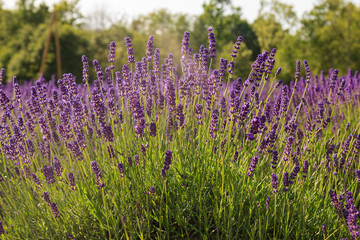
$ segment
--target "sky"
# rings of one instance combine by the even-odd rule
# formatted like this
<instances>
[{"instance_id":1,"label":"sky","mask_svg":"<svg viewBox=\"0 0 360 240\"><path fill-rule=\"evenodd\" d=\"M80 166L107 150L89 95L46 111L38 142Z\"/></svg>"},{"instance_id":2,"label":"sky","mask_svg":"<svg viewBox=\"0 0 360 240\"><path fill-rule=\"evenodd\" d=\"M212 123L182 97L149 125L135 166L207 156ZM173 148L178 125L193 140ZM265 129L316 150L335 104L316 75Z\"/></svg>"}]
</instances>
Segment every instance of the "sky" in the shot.
<instances>
[{"instance_id":1,"label":"sky","mask_svg":"<svg viewBox=\"0 0 360 240\"><path fill-rule=\"evenodd\" d=\"M164 8L169 9L170 13L177 13L200 14L202 11L202 4L210 0L80 0L79 5L79 9L84 16L88 16L100 10L112 16L111 20L117 20L115 16L121 16L131 19L141 14L146 14L160 8ZM243 17L250 22L254 22L260 7L260 0L232 0L234 6L241 6ZM320 0L279 0L282 2L293 5L298 17L301 17L304 12L312 9L312 7ZM11 9L15 7L16 0L0 0L4 3L3 8ZM39 4L44 1L49 7L61 0L35 0L35 4ZM360 4L360 0L351 1L358 5Z\"/></svg>"}]
</instances>

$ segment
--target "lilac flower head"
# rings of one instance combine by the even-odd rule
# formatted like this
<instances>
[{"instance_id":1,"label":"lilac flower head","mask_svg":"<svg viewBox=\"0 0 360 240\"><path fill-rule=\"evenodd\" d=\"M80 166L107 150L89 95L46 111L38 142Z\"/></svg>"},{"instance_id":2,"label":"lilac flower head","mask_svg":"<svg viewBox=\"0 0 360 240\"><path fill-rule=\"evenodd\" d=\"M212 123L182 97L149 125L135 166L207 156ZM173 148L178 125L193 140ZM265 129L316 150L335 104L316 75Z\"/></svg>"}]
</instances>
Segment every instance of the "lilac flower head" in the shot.
<instances>
[{"instance_id":1,"label":"lilac flower head","mask_svg":"<svg viewBox=\"0 0 360 240\"><path fill-rule=\"evenodd\" d=\"M282 69L283 68L279 67L276 72L275 75L275 77L278 77Z\"/></svg>"},{"instance_id":2,"label":"lilac flower head","mask_svg":"<svg viewBox=\"0 0 360 240\"><path fill-rule=\"evenodd\" d=\"M99 189L100 189L106 185L102 182L101 176L102 177L101 171L96 161L92 161L91 164L92 171L93 171L97 179L98 190Z\"/></svg>"},{"instance_id":3,"label":"lilac flower head","mask_svg":"<svg viewBox=\"0 0 360 240\"><path fill-rule=\"evenodd\" d=\"M123 177L124 177L124 167L122 163L119 163L118 165L118 169L120 173L120 176Z\"/></svg>"},{"instance_id":4,"label":"lilac flower head","mask_svg":"<svg viewBox=\"0 0 360 240\"><path fill-rule=\"evenodd\" d=\"M155 189L152 185L152 187L150 187L150 192L153 196L155 193Z\"/></svg>"},{"instance_id":5,"label":"lilac flower head","mask_svg":"<svg viewBox=\"0 0 360 240\"><path fill-rule=\"evenodd\" d=\"M275 172L274 174L273 172L272 177L272 186L274 190L273 191L274 194L278 193L278 178Z\"/></svg>"},{"instance_id":6,"label":"lilac flower head","mask_svg":"<svg viewBox=\"0 0 360 240\"><path fill-rule=\"evenodd\" d=\"M230 55L233 59L237 57L238 50L240 49L240 46L243 41L243 37L242 36L238 36L236 41L233 47L233 49L231 55Z\"/></svg>"},{"instance_id":7,"label":"lilac flower head","mask_svg":"<svg viewBox=\"0 0 360 240\"><path fill-rule=\"evenodd\" d=\"M56 203L51 203L50 205L55 218L59 218L60 217L60 213L57 207Z\"/></svg>"},{"instance_id":8,"label":"lilac flower head","mask_svg":"<svg viewBox=\"0 0 360 240\"><path fill-rule=\"evenodd\" d=\"M162 170L162 176L165 181L166 175L166 170L168 170L169 169L172 162L171 163L172 156L172 152L171 150L167 150L165 154L164 166Z\"/></svg>"},{"instance_id":9,"label":"lilac flower head","mask_svg":"<svg viewBox=\"0 0 360 240\"><path fill-rule=\"evenodd\" d=\"M37 186L41 186L41 184L39 179L34 172L33 174L32 172L32 176L34 181Z\"/></svg>"},{"instance_id":10,"label":"lilac flower head","mask_svg":"<svg viewBox=\"0 0 360 240\"><path fill-rule=\"evenodd\" d=\"M50 184L55 183L54 172L52 166L45 166L47 165L43 166L43 173L45 177L48 184Z\"/></svg>"},{"instance_id":11,"label":"lilac flower head","mask_svg":"<svg viewBox=\"0 0 360 240\"><path fill-rule=\"evenodd\" d=\"M135 63L134 53L133 49L133 45L130 37L125 37L125 44L127 48L128 59L128 63Z\"/></svg>"},{"instance_id":12,"label":"lilac flower head","mask_svg":"<svg viewBox=\"0 0 360 240\"><path fill-rule=\"evenodd\" d=\"M19 84L16 82L16 78L14 75L13 80L13 86L15 94L15 97L19 102L21 98L21 93Z\"/></svg>"},{"instance_id":13,"label":"lilac flower head","mask_svg":"<svg viewBox=\"0 0 360 240\"><path fill-rule=\"evenodd\" d=\"M278 151L274 150L272 152L272 156L271 167L272 169L276 169L278 160Z\"/></svg>"},{"instance_id":14,"label":"lilac flower head","mask_svg":"<svg viewBox=\"0 0 360 240\"><path fill-rule=\"evenodd\" d=\"M355 172L356 177L358 181L359 183L360 181L360 170L358 169L356 169Z\"/></svg>"},{"instance_id":15,"label":"lilac flower head","mask_svg":"<svg viewBox=\"0 0 360 240\"><path fill-rule=\"evenodd\" d=\"M135 155L134 157L135 165L138 166L140 165L140 159L138 155Z\"/></svg>"},{"instance_id":16,"label":"lilac flower head","mask_svg":"<svg viewBox=\"0 0 360 240\"><path fill-rule=\"evenodd\" d=\"M57 176L60 177L62 174L63 168L61 164L61 163L57 157L54 157L54 162L53 167Z\"/></svg>"},{"instance_id":17,"label":"lilac flower head","mask_svg":"<svg viewBox=\"0 0 360 240\"><path fill-rule=\"evenodd\" d=\"M216 56L216 42L214 33L212 31L212 27L211 29L209 27L208 32L209 30L208 36L209 44L209 58L215 58ZM209 29L211 30L210 32Z\"/></svg>"},{"instance_id":18,"label":"lilac flower head","mask_svg":"<svg viewBox=\"0 0 360 240\"><path fill-rule=\"evenodd\" d=\"M183 106L180 102L177 107L177 119L179 120L179 124L180 128L183 128L185 123L185 117L183 111Z\"/></svg>"},{"instance_id":19,"label":"lilac flower head","mask_svg":"<svg viewBox=\"0 0 360 240\"><path fill-rule=\"evenodd\" d=\"M196 117L198 121L196 122L200 125L204 124L203 123L202 118L203 118L202 113L202 105L200 104L196 104L195 108L195 112L197 115Z\"/></svg>"},{"instance_id":20,"label":"lilac flower head","mask_svg":"<svg viewBox=\"0 0 360 240\"><path fill-rule=\"evenodd\" d=\"M97 73L97 78L101 83L104 79L104 75L102 71L98 61L97 60L93 60L93 65L95 69L95 70Z\"/></svg>"},{"instance_id":21,"label":"lilac flower head","mask_svg":"<svg viewBox=\"0 0 360 240\"><path fill-rule=\"evenodd\" d=\"M253 175L254 170L255 171L259 158L259 156L254 156L250 164L247 175L250 177L254 176Z\"/></svg>"},{"instance_id":22,"label":"lilac flower head","mask_svg":"<svg viewBox=\"0 0 360 240\"><path fill-rule=\"evenodd\" d=\"M289 175L287 171L285 171L283 179L284 188L283 189L284 192L288 191L288 186L292 183L289 179Z\"/></svg>"},{"instance_id":23,"label":"lilac flower head","mask_svg":"<svg viewBox=\"0 0 360 240\"><path fill-rule=\"evenodd\" d=\"M153 44L154 40L154 36L152 35L150 35L148 41L146 48L147 62L150 62L153 54L153 50L154 46Z\"/></svg>"},{"instance_id":24,"label":"lilac flower head","mask_svg":"<svg viewBox=\"0 0 360 240\"><path fill-rule=\"evenodd\" d=\"M184 34L182 41L182 46L181 51L182 55L185 55L189 53L189 49L190 33L187 31L185 31Z\"/></svg>"},{"instance_id":25,"label":"lilac flower head","mask_svg":"<svg viewBox=\"0 0 360 240\"><path fill-rule=\"evenodd\" d=\"M115 62L116 45L117 44L113 41L111 41L109 45L109 49L108 62L112 64L114 62ZM115 67L113 64L110 68L110 69L114 69Z\"/></svg>"},{"instance_id":26,"label":"lilac flower head","mask_svg":"<svg viewBox=\"0 0 360 240\"><path fill-rule=\"evenodd\" d=\"M50 207L51 204L51 200L50 199L49 192L44 192L44 195L43 195L45 202L47 202Z\"/></svg>"},{"instance_id":27,"label":"lilac flower head","mask_svg":"<svg viewBox=\"0 0 360 240\"><path fill-rule=\"evenodd\" d=\"M233 162L236 163L238 158L239 152L237 151L235 151L233 159Z\"/></svg>"},{"instance_id":28,"label":"lilac flower head","mask_svg":"<svg viewBox=\"0 0 360 240\"><path fill-rule=\"evenodd\" d=\"M150 130L150 136L151 136L155 137L156 135L156 130L157 132L156 127L156 122L152 122L151 124L150 122L150 128L149 126Z\"/></svg>"},{"instance_id":29,"label":"lilac flower head","mask_svg":"<svg viewBox=\"0 0 360 240\"><path fill-rule=\"evenodd\" d=\"M0 235L5 234L5 231L3 226L3 222L1 220L0 223Z\"/></svg>"},{"instance_id":30,"label":"lilac flower head","mask_svg":"<svg viewBox=\"0 0 360 240\"><path fill-rule=\"evenodd\" d=\"M70 185L72 188L72 190L76 190L77 188L75 182L75 178L72 172L69 172L68 176Z\"/></svg>"},{"instance_id":31,"label":"lilac flower head","mask_svg":"<svg viewBox=\"0 0 360 240\"><path fill-rule=\"evenodd\" d=\"M297 59L296 64L295 79L299 79L300 76L301 64L300 60L298 60Z\"/></svg>"},{"instance_id":32,"label":"lilac flower head","mask_svg":"<svg viewBox=\"0 0 360 240\"><path fill-rule=\"evenodd\" d=\"M270 198L271 197L267 197L266 202L266 209L269 210Z\"/></svg>"},{"instance_id":33,"label":"lilac flower head","mask_svg":"<svg viewBox=\"0 0 360 240\"><path fill-rule=\"evenodd\" d=\"M214 109L211 116L210 133L210 135L212 138L216 138L217 134L216 133L218 130L219 111L218 109Z\"/></svg>"},{"instance_id":34,"label":"lilac flower head","mask_svg":"<svg viewBox=\"0 0 360 240\"><path fill-rule=\"evenodd\" d=\"M306 73L306 83L308 84L310 82L311 74L310 68L308 63L305 59L304 61L304 65Z\"/></svg>"},{"instance_id":35,"label":"lilac flower head","mask_svg":"<svg viewBox=\"0 0 360 240\"><path fill-rule=\"evenodd\" d=\"M330 189L329 193L331 200L332 201L335 208L340 217L342 216L342 208L339 201L337 196L335 192L331 190Z\"/></svg>"},{"instance_id":36,"label":"lilac flower head","mask_svg":"<svg viewBox=\"0 0 360 240\"><path fill-rule=\"evenodd\" d=\"M337 80L339 71L340 70L334 69L331 74L330 81L330 89L334 89L335 88L335 84Z\"/></svg>"}]
</instances>

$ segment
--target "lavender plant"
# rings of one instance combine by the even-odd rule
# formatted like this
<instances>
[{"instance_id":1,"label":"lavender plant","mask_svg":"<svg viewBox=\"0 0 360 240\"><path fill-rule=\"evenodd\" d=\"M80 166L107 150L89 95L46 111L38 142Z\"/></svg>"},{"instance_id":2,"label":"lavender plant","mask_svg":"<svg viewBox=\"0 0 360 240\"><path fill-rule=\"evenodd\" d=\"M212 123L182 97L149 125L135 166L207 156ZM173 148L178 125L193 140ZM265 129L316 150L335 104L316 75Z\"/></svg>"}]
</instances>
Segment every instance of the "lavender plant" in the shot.
<instances>
[{"instance_id":1,"label":"lavender plant","mask_svg":"<svg viewBox=\"0 0 360 240\"><path fill-rule=\"evenodd\" d=\"M176 60L171 53L166 59L161 59L154 37L150 36L143 59L135 59L133 42L128 36L123 44L128 50L128 64L115 66L116 42L110 42L108 63L92 61L94 69L90 69L86 55L78 60L83 62L83 84L76 84L73 74L64 74L62 79L46 82L43 78L19 85L15 78L0 89L0 239L6 239L149 239L300 239L359 238L360 167L359 163L360 135L359 124L360 80L359 73L351 70L343 77L336 69L331 69L328 74L312 75L308 61L304 61L306 76L301 76L301 61L294 63L295 79L285 86L281 80L281 67L273 74L276 49L259 54L246 81L234 76L235 58L241 49L242 37L238 37L229 59L221 59L216 67L216 41L213 29L208 29L209 50L202 45L198 53L190 48L190 32L185 32L181 49L182 59ZM91 83L88 76L91 70L96 72L97 79Z\"/></svg>"}]
</instances>

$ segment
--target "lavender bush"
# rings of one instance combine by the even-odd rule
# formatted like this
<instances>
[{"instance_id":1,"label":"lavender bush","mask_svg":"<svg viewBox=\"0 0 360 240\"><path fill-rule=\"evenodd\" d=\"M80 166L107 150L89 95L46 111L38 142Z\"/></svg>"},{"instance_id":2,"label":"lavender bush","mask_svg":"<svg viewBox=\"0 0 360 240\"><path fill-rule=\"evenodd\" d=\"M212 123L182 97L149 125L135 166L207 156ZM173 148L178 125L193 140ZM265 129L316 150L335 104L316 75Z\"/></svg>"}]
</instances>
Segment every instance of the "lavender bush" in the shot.
<instances>
[{"instance_id":1,"label":"lavender bush","mask_svg":"<svg viewBox=\"0 0 360 240\"><path fill-rule=\"evenodd\" d=\"M152 35L142 61L135 61L132 40L127 36L124 46L128 49L128 64L118 67L115 62L116 42L110 42L108 63L90 62L83 55L83 84L77 84L73 74L64 74L62 79L47 82L42 78L19 86L15 76L10 84L3 83L4 69L0 73L0 100L1 112L0 135L1 148L0 203L0 235L2 239L192 239L312 239L359 238L360 134L359 123L360 79L359 74L350 70L344 77L334 68L313 76L308 62L297 62L293 81L287 86L280 81L281 68L273 71L276 55L276 49L259 54L247 79L243 80L234 76L234 60L241 49L242 37L238 37L228 59L221 59L216 67L216 42L214 33L209 29L209 46L201 46L199 53L189 48L190 32L185 32L182 44L180 60L174 59L172 54L161 61ZM89 74L91 64L96 71L97 79L90 83Z\"/></svg>"}]
</instances>

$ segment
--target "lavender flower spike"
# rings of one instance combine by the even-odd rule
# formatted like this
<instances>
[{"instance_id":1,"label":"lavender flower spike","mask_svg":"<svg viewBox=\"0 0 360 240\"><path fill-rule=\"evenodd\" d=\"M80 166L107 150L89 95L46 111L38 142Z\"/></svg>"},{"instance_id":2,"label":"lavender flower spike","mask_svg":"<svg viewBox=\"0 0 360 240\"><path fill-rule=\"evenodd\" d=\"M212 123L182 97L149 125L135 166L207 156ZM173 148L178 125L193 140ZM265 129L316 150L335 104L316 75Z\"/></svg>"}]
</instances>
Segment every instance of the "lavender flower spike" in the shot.
<instances>
[{"instance_id":1,"label":"lavender flower spike","mask_svg":"<svg viewBox=\"0 0 360 240\"><path fill-rule=\"evenodd\" d=\"M57 207L56 203L51 203L51 205L50 205L55 218L59 218L60 217L60 213Z\"/></svg>"},{"instance_id":2,"label":"lavender flower spike","mask_svg":"<svg viewBox=\"0 0 360 240\"><path fill-rule=\"evenodd\" d=\"M3 222L1 220L0 223L0 235L5 234L5 231L3 226Z\"/></svg>"}]
</instances>

